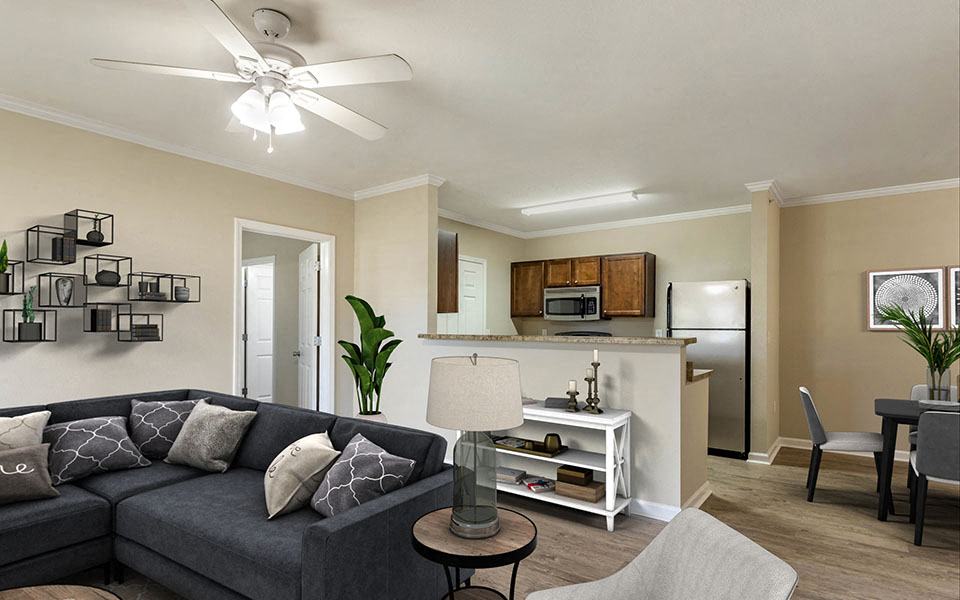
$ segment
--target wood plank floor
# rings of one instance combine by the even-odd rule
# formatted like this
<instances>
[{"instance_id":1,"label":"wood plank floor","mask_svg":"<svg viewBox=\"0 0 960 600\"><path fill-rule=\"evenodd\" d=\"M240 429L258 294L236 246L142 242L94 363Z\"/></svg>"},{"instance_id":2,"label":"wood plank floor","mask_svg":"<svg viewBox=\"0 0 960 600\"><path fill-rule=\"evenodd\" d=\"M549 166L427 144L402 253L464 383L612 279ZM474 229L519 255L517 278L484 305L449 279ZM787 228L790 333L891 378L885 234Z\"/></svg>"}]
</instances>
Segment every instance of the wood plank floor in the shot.
<instances>
[{"instance_id":1,"label":"wood plank floor","mask_svg":"<svg viewBox=\"0 0 960 600\"><path fill-rule=\"evenodd\" d=\"M799 586L794 598L823 600L942 599L960 599L960 494L956 487L931 484L923 548L912 545L913 528L907 521L908 501L905 464L897 463L894 476L894 493L898 515L883 523L876 519L876 476L872 459L825 453L814 504L806 503L804 487L809 451L783 448L771 467L710 457L709 475L714 491L702 508L790 563L799 573ZM618 517L614 534L606 533L603 519L521 498L500 496L504 505L524 512L536 522L539 532L538 550L521 564L517 585L517 598L523 598L531 591L600 578L623 568L664 527L663 523L641 518ZM472 581L506 591L509 586L509 569L480 571Z\"/></svg>"}]
</instances>

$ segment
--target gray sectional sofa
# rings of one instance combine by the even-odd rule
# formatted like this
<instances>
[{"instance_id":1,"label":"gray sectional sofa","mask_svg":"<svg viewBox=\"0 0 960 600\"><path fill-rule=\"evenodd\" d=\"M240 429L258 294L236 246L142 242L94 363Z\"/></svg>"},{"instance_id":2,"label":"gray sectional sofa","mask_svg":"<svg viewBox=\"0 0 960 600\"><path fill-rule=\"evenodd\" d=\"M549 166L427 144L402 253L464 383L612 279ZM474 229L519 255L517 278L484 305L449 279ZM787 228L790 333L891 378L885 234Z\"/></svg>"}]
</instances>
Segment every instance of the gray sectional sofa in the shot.
<instances>
[{"instance_id":1,"label":"gray sectional sofa","mask_svg":"<svg viewBox=\"0 0 960 600\"><path fill-rule=\"evenodd\" d=\"M418 516L451 503L453 482L452 469L443 463L446 446L444 438L422 431L281 406L200 390L173 390L1 409L0 416L14 416L45 409L51 411L50 424L98 416L129 415L131 398L147 401L209 398L211 403L258 413L228 471L218 475L155 460L150 467L100 474L57 487L61 497L0 506L0 589L46 583L98 566L127 565L185 597L197 600L386 600L439 598L446 590L443 570L414 553L409 530ZM328 431L335 447L342 448L358 432L387 451L416 461L415 471L405 487L329 519L308 508L267 521L263 483L264 471L276 455L292 442L308 434ZM462 570L463 580L472 574Z\"/></svg>"}]
</instances>

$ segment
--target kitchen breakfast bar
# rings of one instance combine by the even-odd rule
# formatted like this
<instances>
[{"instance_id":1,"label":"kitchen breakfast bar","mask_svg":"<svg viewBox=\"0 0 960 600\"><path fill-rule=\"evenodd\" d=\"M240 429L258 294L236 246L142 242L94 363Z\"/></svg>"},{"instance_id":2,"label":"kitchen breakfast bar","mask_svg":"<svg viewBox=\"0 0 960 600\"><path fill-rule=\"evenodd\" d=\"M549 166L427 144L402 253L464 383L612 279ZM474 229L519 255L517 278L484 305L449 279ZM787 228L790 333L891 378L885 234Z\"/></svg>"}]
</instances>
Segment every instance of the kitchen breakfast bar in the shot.
<instances>
[{"instance_id":1,"label":"kitchen breakfast bar","mask_svg":"<svg viewBox=\"0 0 960 600\"><path fill-rule=\"evenodd\" d=\"M684 507L701 504L711 493L707 478L708 369L686 373L686 347L696 342L695 338L489 335L420 334L421 357L433 357L474 354L515 359L519 362L524 396L539 402L525 405L525 425L501 434L542 440L547 433L558 433L569 450L552 458L544 459L507 451L497 455L499 464L523 470L530 474L554 479L558 464L572 464L595 469L597 480L606 480L607 497L594 504L577 501L549 493L538 499L607 516L609 529L616 513L634 514L668 521ZM608 412L596 416L585 412L569 413L559 409L544 409L543 400L548 397L565 398L570 380L577 381L581 406L587 395L586 370L592 364L595 348L598 352L598 383L599 407ZM501 491L537 498L540 494L528 493L524 487L507 485L497 486Z\"/></svg>"}]
</instances>

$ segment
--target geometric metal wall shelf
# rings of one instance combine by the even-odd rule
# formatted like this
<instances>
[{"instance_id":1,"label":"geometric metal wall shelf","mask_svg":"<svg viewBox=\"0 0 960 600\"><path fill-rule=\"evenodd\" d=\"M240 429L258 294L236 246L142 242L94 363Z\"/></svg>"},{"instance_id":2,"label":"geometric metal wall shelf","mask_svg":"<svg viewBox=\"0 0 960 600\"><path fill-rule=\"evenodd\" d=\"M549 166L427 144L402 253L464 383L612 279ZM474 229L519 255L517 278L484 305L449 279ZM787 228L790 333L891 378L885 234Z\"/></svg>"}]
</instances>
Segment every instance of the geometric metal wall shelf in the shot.
<instances>
[{"instance_id":1,"label":"geometric metal wall shelf","mask_svg":"<svg viewBox=\"0 0 960 600\"><path fill-rule=\"evenodd\" d=\"M114 240L114 216L110 214L80 209L76 209L64 214L64 228L73 232L78 246L102 247L111 245Z\"/></svg>"},{"instance_id":2,"label":"geometric metal wall shelf","mask_svg":"<svg viewBox=\"0 0 960 600\"><path fill-rule=\"evenodd\" d=\"M72 264L76 262L76 237L74 231L63 228L44 225L36 225L26 230L27 252L27 262L32 263L59 265Z\"/></svg>"},{"instance_id":3,"label":"geometric metal wall shelf","mask_svg":"<svg viewBox=\"0 0 960 600\"><path fill-rule=\"evenodd\" d=\"M120 326L121 314L128 315L132 312L132 308L129 304L121 303L95 302L86 302L83 307L83 333L118 333Z\"/></svg>"},{"instance_id":4,"label":"geometric metal wall shelf","mask_svg":"<svg viewBox=\"0 0 960 600\"><path fill-rule=\"evenodd\" d=\"M134 313L119 313L118 342L136 343L163 342L163 314Z\"/></svg>"},{"instance_id":5,"label":"geometric metal wall shelf","mask_svg":"<svg viewBox=\"0 0 960 600\"><path fill-rule=\"evenodd\" d=\"M5 280L6 285L0 289L0 296L10 296L24 293L24 262L15 260L8 260L8 267L5 273L8 277ZM4 274L0 274L1 279Z\"/></svg>"},{"instance_id":6,"label":"geometric metal wall shelf","mask_svg":"<svg viewBox=\"0 0 960 600\"><path fill-rule=\"evenodd\" d=\"M43 308L82 308L86 301L86 288L83 284L83 278L82 274L58 273L41 273L37 278L37 306Z\"/></svg>"},{"instance_id":7,"label":"geometric metal wall shelf","mask_svg":"<svg viewBox=\"0 0 960 600\"><path fill-rule=\"evenodd\" d=\"M201 276L173 274L154 272L135 272L130 274L128 293L128 300L134 302L200 303L201 299Z\"/></svg>"},{"instance_id":8,"label":"geometric metal wall shelf","mask_svg":"<svg viewBox=\"0 0 960 600\"><path fill-rule=\"evenodd\" d=\"M130 274L132 270L132 258L128 257L106 254L96 254L84 257L84 285L94 287L126 287L130 285Z\"/></svg>"},{"instance_id":9,"label":"geometric metal wall shelf","mask_svg":"<svg viewBox=\"0 0 960 600\"><path fill-rule=\"evenodd\" d=\"M35 322L29 324L24 320L21 309L4 309L2 321L2 338L4 342L29 343L57 342L57 312L53 310L34 310Z\"/></svg>"}]
</instances>

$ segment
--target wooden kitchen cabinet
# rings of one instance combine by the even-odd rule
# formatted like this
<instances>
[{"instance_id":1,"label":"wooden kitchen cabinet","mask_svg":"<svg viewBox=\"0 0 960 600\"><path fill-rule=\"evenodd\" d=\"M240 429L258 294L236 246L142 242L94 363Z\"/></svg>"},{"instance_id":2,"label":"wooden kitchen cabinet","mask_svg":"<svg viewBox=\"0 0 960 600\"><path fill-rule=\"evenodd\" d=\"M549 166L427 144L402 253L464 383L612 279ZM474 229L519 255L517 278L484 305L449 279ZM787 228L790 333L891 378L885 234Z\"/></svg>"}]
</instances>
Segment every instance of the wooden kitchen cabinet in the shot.
<instances>
[{"instance_id":1,"label":"wooden kitchen cabinet","mask_svg":"<svg viewBox=\"0 0 960 600\"><path fill-rule=\"evenodd\" d=\"M511 263L511 317L538 317L543 315L543 298L545 267L543 261Z\"/></svg>"},{"instance_id":2,"label":"wooden kitchen cabinet","mask_svg":"<svg viewBox=\"0 0 960 600\"><path fill-rule=\"evenodd\" d=\"M458 234L453 232L438 230L437 277L437 314L458 313L459 285L459 263Z\"/></svg>"},{"instance_id":3,"label":"wooden kitchen cabinet","mask_svg":"<svg viewBox=\"0 0 960 600\"><path fill-rule=\"evenodd\" d=\"M545 261L545 287L565 287L589 285L600 285L600 278L601 264L600 257L581 257L568 259L557 259Z\"/></svg>"},{"instance_id":4,"label":"wooden kitchen cabinet","mask_svg":"<svg viewBox=\"0 0 960 600\"><path fill-rule=\"evenodd\" d=\"M615 317L655 317L655 255L648 253L603 256L601 263L602 282L601 295L601 316L606 318Z\"/></svg>"}]
</instances>

